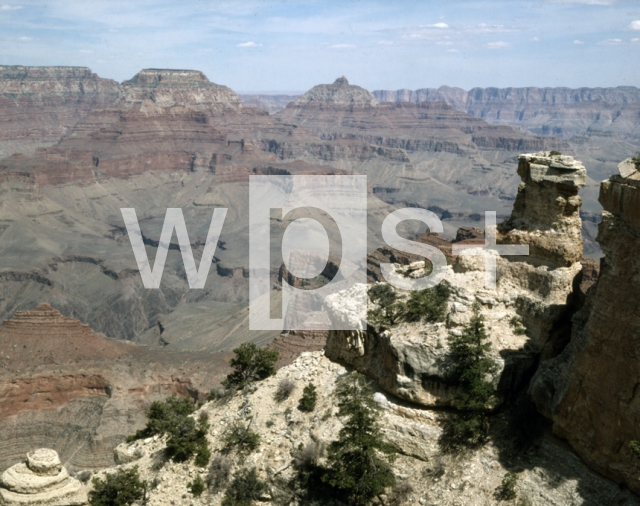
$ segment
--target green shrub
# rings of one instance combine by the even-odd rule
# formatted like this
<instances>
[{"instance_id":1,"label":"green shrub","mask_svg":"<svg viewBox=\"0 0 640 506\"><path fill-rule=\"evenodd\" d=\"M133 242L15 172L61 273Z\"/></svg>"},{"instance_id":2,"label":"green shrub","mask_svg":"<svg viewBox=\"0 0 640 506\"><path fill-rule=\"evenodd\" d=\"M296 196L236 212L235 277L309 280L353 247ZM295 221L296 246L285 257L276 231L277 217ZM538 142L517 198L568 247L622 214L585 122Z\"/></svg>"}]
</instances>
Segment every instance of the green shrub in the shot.
<instances>
[{"instance_id":1,"label":"green shrub","mask_svg":"<svg viewBox=\"0 0 640 506\"><path fill-rule=\"evenodd\" d=\"M488 422L486 412L495 398L495 389L491 381L486 378L497 370L497 364L488 354L491 347L484 325L484 319L480 312L480 305L476 302L473 307L473 315L469 323L464 329L461 336L449 336L449 359L451 363L450 377L460 385L460 392L453 398L453 406L459 410L459 414L451 419L444 432L442 442L451 449L457 449L464 446L474 447L482 444L486 439Z\"/></svg>"},{"instance_id":2,"label":"green shrub","mask_svg":"<svg viewBox=\"0 0 640 506\"><path fill-rule=\"evenodd\" d=\"M635 456L640 457L640 442L636 440L631 440L633 441L630 441L629 447L631 451Z\"/></svg>"},{"instance_id":3,"label":"green shrub","mask_svg":"<svg viewBox=\"0 0 640 506\"><path fill-rule=\"evenodd\" d=\"M313 412L315 408L317 400L317 394L315 385L313 383L309 383L303 390L303 394L299 402L298 407L299 410L305 412Z\"/></svg>"},{"instance_id":4,"label":"green shrub","mask_svg":"<svg viewBox=\"0 0 640 506\"><path fill-rule=\"evenodd\" d=\"M92 506L127 506L143 499L145 494L146 482L140 480L137 466L130 469L119 469L116 473L107 473L104 479L96 478L92 479L93 489L89 493L89 504Z\"/></svg>"},{"instance_id":5,"label":"green shrub","mask_svg":"<svg viewBox=\"0 0 640 506\"><path fill-rule=\"evenodd\" d=\"M244 343L234 350L235 357L231 359L229 363L233 370L222 383L224 387L230 390L243 389L246 385L255 381L262 380L275 374L275 364L278 360L279 354L277 350L272 350L264 348L259 348L253 343Z\"/></svg>"},{"instance_id":6,"label":"green shrub","mask_svg":"<svg viewBox=\"0 0 640 506\"><path fill-rule=\"evenodd\" d=\"M368 318L370 322L388 326L402 322L414 322L423 321L429 323L443 321L446 314L446 306L450 291L447 285L440 283L435 287L412 292L406 300L399 300L396 293L389 284L376 284L369 289L369 297L378 307L368 311Z\"/></svg>"},{"instance_id":7,"label":"green shrub","mask_svg":"<svg viewBox=\"0 0 640 506\"><path fill-rule=\"evenodd\" d=\"M235 422L228 430L224 438L225 445L224 450L225 453L229 453L235 450L241 455L245 455L251 453L259 447L261 440L260 435L250 429L250 425L245 425L240 422Z\"/></svg>"},{"instance_id":8,"label":"green shrub","mask_svg":"<svg viewBox=\"0 0 640 506\"><path fill-rule=\"evenodd\" d=\"M225 496L222 502L222 506L250 506L266 492L267 486L265 482L259 479L255 468L241 470L234 478L230 485L225 492Z\"/></svg>"},{"instance_id":9,"label":"green shrub","mask_svg":"<svg viewBox=\"0 0 640 506\"><path fill-rule=\"evenodd\" d=\"M179 397L174 395L161 401L155 401L151 404L146 413L147 417L147 423L145 428L136 432L134 435L127 437L127 442L145 438L159 434L169 433L173 430L187 417L195 411L195 406L193 400L187 397Z\"/></svg>"},{"instance_id":10,"label":"green shrub","mask_svg":"<svg viewBox=\"0 0 640 506\"><path fill-rule=\"evenodd\" d=\"M209 428L208 422L202 419L197 422L191 417L184 417L169 433L169 439L167 440L166 453L169 458L176 462L183 462L196 455L195 464L201 467L206 467L211 454L206 436Z\"/></svg>"},{"instance_id":11,"label":"green shrub","mask_svg":"<svg viewBox=\"0 0 640 506\"><path fill-rule=\"evenodd\" d=\"M194 480L188 483L187 487L193 496L198 497L204 492L205 488L205 483L201 476L197 475Z\"/></svg>"},{"instance_id":12,"label":"green shrub","mask_svg":"<svg viewBox=\"0 0 640 506\"><path fill-rule=\"evenodd\" d=\"M518 475L514 473L508 471L504 476L501 484L494 493L494 498L499 501L511 501L517 497L516 487L518 480Z\"/></svg>"},{"instance_id":13,"label":"green shrub","mask_svg":"<svg viewBox=\"0 0 640 506\"><path fill-rule=\"evenodd\" d=\"M348 503L356 506L369 504L373 498L383 494L386 488L395 486L395 478L389 467L395 456L395 448L385 442L379 423L380 407L373 397L373 391L362 375L355 374L342 380L336 389L339 411L338 415L345 418L343 427L338 434L338 439L328 446L327 468L321 480L334 488L345 498Z\"/></svg>"},{"instance_id":14,"label":"green shrub","mask_svg":"<svg viewBox=\"0 0 640 506\"><path fill-rule=\"evenodd\" d=\"M561 156L561 152L555 150L551 150L549 153L549 156Z\"/></svg>"},{"instance_id":15,"label":"green shrub","mask_svg":"<svg viewBox=\"0 0 640 506\"><path fill-rule=\"evenodd\" d=\"M508 321L510 325L513 329L513 331L515 335L524 335L526 334L526 330L522 323L521 317L515 316Z\"/></svg>"},{"instance_id":16,"label":"green shrub","mask_svg":"<svg viewBox=\"0 0 640 506\"><path fill-rule=\"evenodd\" d=\"M640 170L640 151L636 151L636 156L631 158L631 159L635 166L636 170Z\"/></svg>"}]
</instances>

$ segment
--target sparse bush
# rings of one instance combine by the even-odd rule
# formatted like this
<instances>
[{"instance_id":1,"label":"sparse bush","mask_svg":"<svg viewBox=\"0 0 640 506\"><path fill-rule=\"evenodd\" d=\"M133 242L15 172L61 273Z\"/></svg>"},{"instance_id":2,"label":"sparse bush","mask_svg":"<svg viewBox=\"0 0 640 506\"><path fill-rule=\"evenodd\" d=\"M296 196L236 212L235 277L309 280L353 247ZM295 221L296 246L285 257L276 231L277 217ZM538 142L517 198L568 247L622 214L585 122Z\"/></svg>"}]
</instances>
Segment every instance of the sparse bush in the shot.
<instances>
[{"instance_id":1,"label":"sparse bush","mask_svg":"<svg viewBox=\"0 0 640 506\"><path fill-rule=\"evenodd\" d=\"M561 152L555 150L551 150L549 153L549 156L560 156L562 155Z\"/></svg>"},{"instance_id":2,"label":"sparse bush","mask_svg":"<svg viewBox=\"0 0 640 506\"><path fill-rule=\"evenodd\" d=\"M343 495L348 503L355 506L366 505L375 497L383 493L387 487L395 487L395 479L389 465L395 456L395 448L385 442L379 425L380 407L373 397L373 391L362 375L356 374L342 380L336 389L335 394L338 400L339 416L345 418L343 427L338 434L338 439L329 445L327 461L328 467L321 480L334 488L338 493Z\"/></svg>"},{"instance_id":3,"label":"sparse bush","mask_svg":"<svg viewBox=\"0 0 640 506\"><path fill-rule=\"evenodd\" d=\"M636 151L636 156L631 158L631 161L634 163L636 170L640 170L640 151Z\"/></svg>"},{"instance_id":4,"label":"sparse bush","mask_svg":"<svg viewBox=\"0 0 640 506\"><path fill-rule=\"evenodd\" d=\"M511 472L507 472L504 477L501 484L494 493L494 498L499 501L509 501L515 499L517 496L516 487L518 480L518 475Z\"/></svg>"},{"instance_id":5,"label":"sparse bush","mask_svg":"<svg viewBox=\"0 0 640 506\"><path fill-rule=\"evenodd\" d=\"M265 482L259 479L255 468L249 469L243 469L236 475L226 491L225 496L222 502L222 506L250 506L266 492L267 486Z\"/></svg>"},{"instance_id":6,"label":"sparse bush","mask_svg":"<svg viewBox=\"0 0 640 506\"><path fill-rule=\"evenodd\" d=\"M92 479L93 489L89 493L89 504L92 506L127 506L143 499L145 494L146 482L140 480L137 466L129 469L120 469L114 473L107 473L104 479L96 478Z\"/></svg>"},{"instance_id":7,"label":"sparse bush","mask_svg":"<svg viewBox=\"0 0 640 506\"><path fill-rule=\"evenodd\" d=\"M211 402L212 401L220 400L229 397L229 393L223 386L219 386L211 389L207 396L207 401Z\"/></svg>"},{"instance_id":8,"label":"sparse bush","mask_svg":"<svg viewBox=\"0 0 640 506\"><path fill-rule=\"evenodd\" d=\"M513 328L513 331L515 335L524 335L526 334L526 330L522 323L522 321L520 317L514 316L509 321L510 326Z\"/></svg>"},{"instance_id":9,"label":"sparse bush","mask_svg":"<svg viewBox=\"0 0 640 506\"><path fill-rule=\"evenodd\" d=\"M485 443L488 424L486 412L495 397L495 389L488 376L497 370L497 364L488 354L491 347L484 325L484 319L480 312L480 305L476 302L473 307L473 315L469 323L464 329L461 336L449 336L449 358L452 364L450 375L460 384L460 393L455 396L453 404L460 412L452 418L445 429L441 443L450 450L455 450L465 446L472 447Z\"/></svg>"},{"instance_id":10,"label":"sparse bush","mask_svg":"<svg viewBox=\"0 0 640 506\"><path fill-rule=\"evenodd\" d=\"M233 462L231 458L225 455L216 455L211 462L206 479L207 486L214 493L228 486L230 477L230 473Z\"/></svg>"},{"instance_id":11,"label":"sparse bush","mask_svg":"<svg viewBox=\"0 0 640 506\"><path fill-rule=\"evenodd\" d=\"M313 383L309 383L303 390L303 394L299 402L298 407L299 410L305 412L313 412L315 408L317 400L317 394L315 385Z\"/></svg>"},{"instance_id":12,"label":"sparse bush","mask_svg":"<svg viewBox=\"0 0 640 506\"><path fill-rule=\"evenodd\" d=\"M640 442L636 440L631 440L633 441L630 441L629 447L631 451L635 456L640 457Z\"/></svg>"},{"instance_id":13,"label":"sparse bush","mask_svg":"<svg viewBox=\"0 0 640 506\"><path fill-rule=\"evenodd\" d=\"M277 350L272 350L264 348L259 348L253 343L244 343L234 350L235 357L231 359L229 363L234 370L226 378L222 383L224 387L230 390L234 390L241 389L253 382L264 379L276 373L275 364L278 360L279 354Z\"/></svg>"},{"instance_id":14,"label":"sparse bush","mask_svg":"<svg viewBox=\"0 0 640 506\"><path fill-rule=\"evenodd\" d=\"M241 455L245 455L250 453L257 449L261 440L260 435L250 429L250 425L245 425L240 422L235 422L228 430L224 438L225 447L224 449L225 453L229 453L235 450Z\"/></svg>"},{"instance_id":15,"label":"sparse bush","mask_svg":"<svg viewBox=\"0 0 640 506\"><path fill-rule=\"evenodd\" d=\"M208 422L210 416L208 411L202 410L198 412L198 420L204 422Z\"/></svg>"},{"instance_id":16,"label":"sparse bush","mask_svg":"<svg viewBox=\"0 0 640 506\"><path fill-rule=\"evenodd\" d=\"M327 446L323 443L313 441L304 446L297 452L293 454L294 462L294 466L301 472L309 472L317 466L319 459L323 456Z\"/></svg>"},{"instance_id":17,"label":"sparse bush","mask_svg":"<svg viewBox=\"0 0 640 506\"><path fill-rule=\"evenodd\" d=\"M269 428L276 424L275 423L273 420L268 420L265 424L267 428Z\"/></svg>"},{"instance_id":18,"label":"sparse bush","mask_svg":"<svg viewBox=\"0 0 640 506\"><path fill-rule=\"evenodd\" d=\"M274 397L277 402L282 402L288 398L294 390L296 385L295 381L290 378L283 378L279 383Z\"/></svg>"},{"instance_id":19,"label":"sparse bush","mask_svg":"<svg viewBox=\"0 0 640 506\"><path fill-rule=\"evenodd\" d=\"M92 472L88 470L84 470L77 473L75 476L79 481L85 484L89 481L92 476Z\"/></svg>"},{"instance_id":20,"label":"sparse bush","mask_svg":"<svg viewBox=\"0 0 640 506\"><path fill-rule=\"evenodd\" d=\"M205 483L201 476L197 475L189 484L188 482L187 488L193 496L198 497L205 491Z\"/></svg>"},{"instance_id":21,"label":"sparse bush","mask_svg":"<svg viewBox=\"0 0 640 506\"><path fill-rule=\"evenodd\" d=\"M136 432L134 435L127 437L127 443L140 439L146 438L158 434L162 434L169 433L173 430L187 417L194 412L195 408L193 400L187 397L179 397L174 395L161 401L154 401L150 406L146 413L147 417L147 423L145 428Z\"/></svg>"}]
</instances>

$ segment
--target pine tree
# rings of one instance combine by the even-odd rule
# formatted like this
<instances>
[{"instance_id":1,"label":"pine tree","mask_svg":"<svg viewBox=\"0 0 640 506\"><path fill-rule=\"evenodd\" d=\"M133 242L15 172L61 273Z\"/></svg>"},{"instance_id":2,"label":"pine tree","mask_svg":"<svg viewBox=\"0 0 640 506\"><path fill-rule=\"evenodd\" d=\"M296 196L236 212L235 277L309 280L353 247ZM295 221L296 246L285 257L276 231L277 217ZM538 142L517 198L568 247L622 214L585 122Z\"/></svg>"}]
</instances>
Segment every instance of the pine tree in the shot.
<instances>
[{"instance_id":1,"label":"pine tree","mask_svg":"<svg viewBox=\"0 0 640 506\"><path fill-rule=\"evenodd\" d=\"M384 441L379 424L380 407L373 397L373 392L362 375L357 374L343 380L336 390L339 410L338 416L345 418L343 428L339 431L338 439L329 445L327 461L328 467L322 478L323 482L327 483L341 493L350 505L361 506L369 504L373 498L383 493L387 487L395 487L395 479L389 466L395 455L395 448Z\"/></svg>"},{"instance_id":2,"label":"pine tree","mask_svg":"<svg viewBox=\"0 0 640 506\"><path fill-rule=\"evenodd\" d=\"M496 392L492 382L487 379L489 375L496 372L497 364L488 354L491 348L484 324L484 318L480 313L480 305L476 302L473 307L473 315L469 323L464 329L461 336L449 336L448 340L450 350L449 355L452 365L451 372L452 376L459 384L459 393L455 396L453 404L460 412L450 423L445 432L445 438L449 446L455 448L465 446L476 446L486 441L487 411L495 397Z\"/></svg>"},{"instance_id":3,"label":"pine tree","mask_svg":"<svg viewBox=\"0 0 640 506\"><path fill-rule=\"evenodd\" d=\"M298 407L299 410L305 412L313 412L315 408L317 400L317 394L315 385L313 383L309 383L303 390L303 394L299 402Z\"/></svg>"},{"instance_id":4,"label":"pine tree","mask_svg":"<svg viewBox=\"0 0 640 506\"><path fill-rule=\"evenodd\" d=\"M279 357L278 351L264 348L259 348L253 343L244 343L234 350L235 357L230 360L229 364L234 369L232 373L228 375L222 383L224 387L230 390L235 389L242 389L248 384L258 380L262 380L275 374L275 364Z\"/></svg>"}]
</instances>

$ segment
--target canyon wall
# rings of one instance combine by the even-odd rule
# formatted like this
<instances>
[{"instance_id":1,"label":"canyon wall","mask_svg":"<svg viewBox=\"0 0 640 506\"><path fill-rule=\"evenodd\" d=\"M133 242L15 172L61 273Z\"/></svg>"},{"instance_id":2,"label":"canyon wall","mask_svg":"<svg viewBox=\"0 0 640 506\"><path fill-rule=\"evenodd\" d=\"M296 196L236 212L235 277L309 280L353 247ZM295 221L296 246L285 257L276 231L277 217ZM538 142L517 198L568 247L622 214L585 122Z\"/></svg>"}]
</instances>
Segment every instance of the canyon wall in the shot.
<instances>
[{"instance_id":1,"label":"canyon wall","mask_svg":"<svg viewBox=\"0 0 640 506\"><path fill-rule=\"evenodd\" d=\"M531 391L540 411L553 420L554 432L567 440L586 462L595 469L619 482L625 482L633 491L640 492L640 471L636 457L629 449L629 442L639 439L640 401L638 390L640 367L638 340L640 333L640 263L638 256L640 245L640 174L629 161L621 165L620 175L615 175L601 184L600 201L604 209L602 221L599 226L598 240L605 254L598 281L589 291L585 306L573 318L573 331L569 345L558 357L542 363L532 383Z\"/></svg>"}]
</instances>

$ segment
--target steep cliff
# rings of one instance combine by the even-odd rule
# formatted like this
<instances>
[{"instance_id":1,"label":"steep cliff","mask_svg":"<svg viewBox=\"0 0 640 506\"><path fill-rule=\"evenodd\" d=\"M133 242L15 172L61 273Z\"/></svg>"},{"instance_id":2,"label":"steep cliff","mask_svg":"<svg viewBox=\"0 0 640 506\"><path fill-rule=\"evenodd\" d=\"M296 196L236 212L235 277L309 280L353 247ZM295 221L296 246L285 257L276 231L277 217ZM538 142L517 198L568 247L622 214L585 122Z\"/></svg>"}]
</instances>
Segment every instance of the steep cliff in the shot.
<instances>
[{"instance_id":1,"label":"steep cliff","mask_svg":"<svg viewBox=\"0 0 640 506\"><path fill-rule=\"evenodd\" d=\"M119 94L119 84L112 80L100 78L87 67L41 67L19 66L0 66L0 158L19 152L25 154L32 154L37 147L52 144L58 141L93 108L106 106L116 101Z\"/></svg>"},{"instance_id":2,"label":"steep cliff","mask_svg":"<svg viewBox=\"0 0 640 506\"><path fill-rule=\"evenodd\" d=\"M585 307L573 318L574 328L570 343L561 355L542 364L532 383L531 389L539 409L554 422L554 431L569 442L587 463L595 469L638 492L640 472L636 458L629 448L629 442L639 438L640 402L637 393L640 374L638 339L640 335L640 293L638 252L640 245L640 174L630 162L621 164L621 175L615 175L601 184L600 201L604 209L597 239L605 254L598 283L590 289Z\"/></svg>"}]
</instances>

